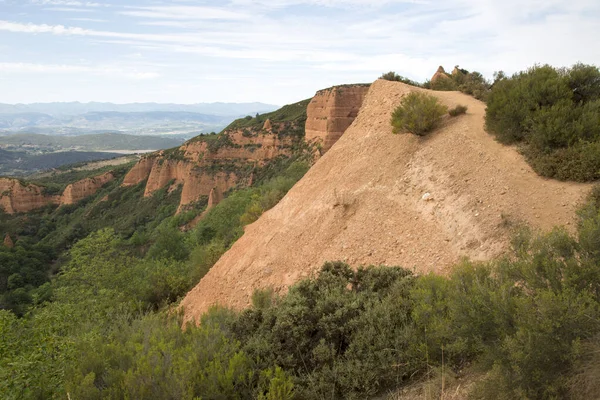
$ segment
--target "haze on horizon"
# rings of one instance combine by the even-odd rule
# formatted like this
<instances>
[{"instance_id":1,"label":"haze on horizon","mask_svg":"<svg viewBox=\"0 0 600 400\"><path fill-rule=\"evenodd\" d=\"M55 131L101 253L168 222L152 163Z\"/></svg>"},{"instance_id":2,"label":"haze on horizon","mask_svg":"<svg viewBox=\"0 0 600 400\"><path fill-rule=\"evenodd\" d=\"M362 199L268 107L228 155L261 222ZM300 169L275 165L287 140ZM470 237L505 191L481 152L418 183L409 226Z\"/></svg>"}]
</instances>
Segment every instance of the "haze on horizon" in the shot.
<instances>
[{"instance_id":1,"label":"haze on horizon","mask_svg":"<svg viewBox=\"0 0 600 400\"><path fill-rule=\"evenodd\" d=\"M188 103L211 102L255 102L284 104L310 97L316 90L338 84L374 81L380 74L391 70L418 81L428 79L440 64L450 69L457 64L491 78L494 71L516 72L539 62L565 67L579 62L600 65L600 3L596 0L445 0L231 0L225 1L177 0L0 0L0 103L21 103L69 101Z\"/></svg>"}]
</instances>

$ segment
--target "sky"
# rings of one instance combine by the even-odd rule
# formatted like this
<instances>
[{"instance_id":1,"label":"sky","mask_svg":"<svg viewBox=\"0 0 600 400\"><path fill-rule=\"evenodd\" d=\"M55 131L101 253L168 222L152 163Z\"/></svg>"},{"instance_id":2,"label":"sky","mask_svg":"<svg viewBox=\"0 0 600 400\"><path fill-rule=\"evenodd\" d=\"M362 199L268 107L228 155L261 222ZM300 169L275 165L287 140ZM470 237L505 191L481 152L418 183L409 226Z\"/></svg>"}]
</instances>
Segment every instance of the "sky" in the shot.
<instances>
[{"instance_id":1,"label":"sky","mask_svg":"<svg viewBox=\"0 0 600 400\"><path fill-rule=\"evenodd\" d=\"M538 63L548 63L555 66L569 66L577 62L600 65L600 0L212 0L0 0L0 103L21 103L65 101L152 102L168 103L231 102L260 102L283 105L311 97L317 90L339 84L372 82L384 72L393 71L417 81L429 79L440 64L451 70L455 65L478 71L490 79L495 71L516 72Z\"/></svg>"}]
</instances>

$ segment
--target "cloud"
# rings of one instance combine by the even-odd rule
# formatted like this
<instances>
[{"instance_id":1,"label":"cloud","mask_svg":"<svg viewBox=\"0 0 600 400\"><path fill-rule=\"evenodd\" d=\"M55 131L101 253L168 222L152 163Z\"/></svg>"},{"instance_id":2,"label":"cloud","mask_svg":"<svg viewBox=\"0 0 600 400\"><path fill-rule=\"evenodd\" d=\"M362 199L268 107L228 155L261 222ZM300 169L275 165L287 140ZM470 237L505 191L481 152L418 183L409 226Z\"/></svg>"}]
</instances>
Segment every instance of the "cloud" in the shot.
<instances>
[{"instance_id":1,"label":"cloud","mask_svg":"<svg viewBox=\"0 0 600 400\"><path fill-rule=\"evenodd\" d=\"M236 6L259 6L269 8L282 8L299 5L316 6L335 8L379 8L391 5L414 4L428 4L429 0L267 0L232 0L231 3Z\"/></svg>"},{"instance_id":2,"label":"cloud","mask_svg":"<svg viewBox=\"0 0 600 400\"><path fill-rule=\"evenodd\" d=\"M155 72L139 71L135 69L127 68L120 66L94 66L55 64L40 64L30 63L8 62L0 62L0 71L7 73L27 73L50 74L62 74L83 73L97 75L106 75L115 77L139 80L153 79L157 78L161 75Z\"/></svg>"},{"instance_id":3,"label":"cloud","mask_svg":"<svg viewBox=\"0 0 600 400\"><path fill-rule=\"evenodd\" d=\"M277 102L296 99L321 85L374 79L383 72L392 70L416 80L429 79L439 64L451 69L456 63L470 70L478 70L490 78L495 70L502 69L509 73L526 68L537 62L558 65L570 65L577 61L600 64L600 48L595 42L600 33L600 2L596 0L443 0L231 0L227 1L205 0L182 1L137 0L103 9L100 18L70 18L82 22L75 27L57 24L28 23L24 18L40 21L43 16L13 14L14 21L0 20L0 37L7 32L36 36L22 41L39 44L36 61L61 64L58 60L88 58L84 65L103 64L112 58L127 63L126 55L138 52L151 64L137 68L143 73L161 72L161 82L176 83L188 87L211 84L205 77L251 75L257 87L270 87L255 94L260 97L269 90L281 93L279 98L269 100ZM42 4L53 9L100 10L98 6L83 4L102 4L103 0L37 0L36 4ZM3 61L20 61L19 34L1 43L9 43L9 51L4 51ZM60 54L43 52L47 43L49 48L60 48ZM71 48L63 45L65 36L79 37L70 41ZM240 93L237 88L223 88L221 93ZM244 84L244 90L255 90L240 78L236 85ZM47 21L54 21L62 16L54 14ZM213 84L215 96L222 96ZM92 25L93 22L107 22L103 25ZM163 61L170 64L152 67ZM160 92L162 85L151 89ZM137 73L132 66L128 72Z\"/></svg>"},{"instance_id":4,"label":"cloud","mask_svg":"<svg viewBox=\"0 0 600 400\"><path fill-rule=\"evenodd\" d=\"M48 7L43 9L43 10L55 12L63 12L68 13L66 12L83 13L91 13L94 11L91 9L83 8L63 7Z\"/></svg>"},{"instance_id":5,"label":"cloud","mask_svg":"<svg viewBox=\"0 0 600 400\"><path fill-rule=\"evenodd\" d=\"M71 20L76 21L87 22L104 23L109 22L109 21L105 19L93 18L80 17L78 18L68 18Z\"/></svg>"},{"instance_id":6,"label":"cloud","mask_svg":"<svg viewBox=\"0 0 600 400\"><path fill-rule=\"evenodd\" d=\"M80 35L84 36L93 34L93 31L88 30L76 27L66 27L62 25L56 25L38 24L28 23L26 24L0 20L0 30L17 33L48 33L56 35Z\"/></svg>"},{"instance_id":7,"label":"cloud","mask_svg":"<svg viewBox=\"0 0 600 400\"><path fill-rule=\"evenodd\" d=\"M52 6L75 7L100 7L107 6L107 4L85 1L87 2L72 0L32 0L33 5L34 4L48 6Z\"/></svg>"},{"instance_id":8,"label":"cloud","mask_svg":"<svg viewBox=\"0 0 600 400\"><path fill-rule=\"evenodd\" d=\"M131 10L122 11L118 14L142 18L176 20L246 20L251 18L251 15L235 11L231 11L223 8L213 7L185 6L154 6L152 7L130 7Z\"/></svg>"}]
</instances>

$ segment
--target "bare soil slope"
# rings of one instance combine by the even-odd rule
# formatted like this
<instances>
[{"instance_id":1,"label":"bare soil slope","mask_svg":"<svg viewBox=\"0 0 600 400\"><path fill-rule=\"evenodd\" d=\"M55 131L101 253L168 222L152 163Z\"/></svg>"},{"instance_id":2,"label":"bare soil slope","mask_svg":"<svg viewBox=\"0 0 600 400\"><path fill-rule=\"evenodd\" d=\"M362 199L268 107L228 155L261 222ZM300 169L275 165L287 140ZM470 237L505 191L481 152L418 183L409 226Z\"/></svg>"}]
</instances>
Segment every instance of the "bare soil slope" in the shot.
<instances>
[{"instance_id":1,"label":"bare soil slope","mask_svg":"<svg viewBox=\"0 0 600 400\"><path fill-rule=\"evenodd\" d=\"M218 262L182 302L187 320L196 318L215 302L239 309L248 306L253 289L272 286L279 291L317 270L327 260L344 260L352 265L385 264L413 268L420 273L430 272L443 273L463 256L482 261L497 256L507 248L510 234L505 220L522 221L546 231L556 225L573 225L576 207L590 189L589 185L560 182L542 178L535 174L516 150L498 143L484 131L485 105L469 96L456 92L430 92L450 107L460 104L468 105L468 114L444 121L443 126L425 138L409 134L391 134L390 115L405 94L420 89L400 83L378 80L372 86L354 123L326 155L322 157L280 203L247 228L244 235ZM422 198L427 192L431 197L428 201Z\"/></svg>"}]
</instances>

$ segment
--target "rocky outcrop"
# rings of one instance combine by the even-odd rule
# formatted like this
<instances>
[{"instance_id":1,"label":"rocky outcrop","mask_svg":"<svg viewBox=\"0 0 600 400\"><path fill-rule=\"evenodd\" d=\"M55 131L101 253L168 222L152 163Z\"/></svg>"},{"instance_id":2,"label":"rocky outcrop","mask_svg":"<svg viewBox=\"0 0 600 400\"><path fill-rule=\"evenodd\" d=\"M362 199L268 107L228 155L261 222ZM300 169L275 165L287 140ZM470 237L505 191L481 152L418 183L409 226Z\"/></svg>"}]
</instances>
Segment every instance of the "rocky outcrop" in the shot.
<instances>
[{"instance_id":1,"label":"rocky outcrop","mask_svg":"<svg viewBox=\"0 0 600 400\"><path fill-rule=\"evenodd\" d=\"M220 191L218 187L216 187L211 190L209 195L208 202L206 210L210 210L211 209L223 200L223 194L221 190Z\"/></svg>"},{"instance_id":2,"label":"rocky outcrop","mask_svg":"<svg viewBox=\"0 0 600 400\"><path fill-rule=\"evenodd\" d=\"M221 172L215 174L211 174L203 172L198 173L192 170L184 181L179 211L180 211L188 205L198 201L203 196L210 196L212 192L216 190L218 193L222 193L235 186L238 182L238 178L235 173ZM213 205L216 205L220 200L213 198Z\"/></svg>"},{"instance_id":3,"label":"rocky outcrop","mask_svg":"<svg viewBox=\"0 0 600 400\"><path fill-rule=\"evenodd\" d=\"M439 66L437 70L430 80L430 83L433 84L438 83L443 80L451 80L450 76L446 73L444 68L442 67L444 66Z\"/></svg>"},{"instance_id":4,"label":"rocky outcrop","mask_svg":"<svg viewBox=\"0 0 600 400\"><path fill-rule=\"evenodd\" d=\"M0 178L0 205L6 213L11 214L22 212L28 212L45 206L49 204L54 204L59 203L59 197L48 195L44 193L44 188L33 184L25 184L16 179L6 178Z\"/></svg>"},{"instance_id":5,"label":"rocky outcrop","mask_svg":"<svg viewBox=\"0 0 600 400\"><path fill-rule=\"evenodd\" d=\"M187 161L183 161L165 160L158 158L155 163L150 172L144 195L145 197L149 197L155 192L166 186L171 182L183 185L182 189L180 205L178 211L193 203L198 201L202 196L208 196L213 188L217 188L221 193L236 185L238 181L236 174L222 171L218 172L209 172L201 168L198 168L197 164Z\"/></svg>"},{"instance_id":6,"label":"rocky outcrop","mask_svg":"<svg viewBox=\"0 0 600 400\"><path fill-rule=\"evenodd\" d=\"M272 129L272 124L270 120L271 119L267 119L264 124L263 126L263 130L267 131L271 131Z\"/></svg>"},{"instance_id":7,"label":"rocky outcrop","mask_svg":"<svg viewBox=\"0 0 600 400\"><path fill-rule=\"evenodd\" d=\"M114 175L110 172L90 178L86 178L67 186L61 195L60 202L61 205L67 205L76 203L85 198L94 194L103 186L114 179Z\"/></svg>"},{"instance_id":8,"label":"rocky outcrop","mask_svg":"<svg viewBox=\"0 0 600 400\"><path fill-rule=\"evenodd\" d=\"M368 85L357 85L353 86L340 86L322 90L317 93L309 104L307 110L306 133L305 138L308 143L319 143L321 147L321 154L326 153L343 134L352 123L356 117L366 95L369 89Z\"/></svg>"},{"instance_id":9,"label":"rocky outcrop","mask_svg":"<svg viewBox=\"0 0 600 400\"><path fill-rule=\"evenodd\" d=\"M3 243L5 247L9 248L13 248L14 247L14 243L10 235L7 233L5 236Z\"/></svg>"},{"instance_id":10,"label":"rocky outcrop","mask_svg":"<svg viewBox=\"0 0 600 400\"><path fill-rule=\"evenodd\" d=\"M267 119L264 124L254 128L231 129L217 136L204 136L188 142L179 148L158 152L139 161L124 178L122 186L131 186L147 180L144 196L148 197L168 184L183 185L178 213L204 196L209 196L214 189L215 200L229 189L238 184L251 185L253 175L243 176L238 173L247 166L259 166L278 156L290 154L295 137L279 133L299 127L290 122L282 123L274 123Z\"/></svg>"},{"instance_id":11,"label":"rocky outcrop","mask_svg":"<svg viewBox=\"0 0 600 400\"><path fill-rule=\"evenodd\" d=\"M131 186L136 185L148 178L154 164L155 159L152 157L144 157L134 165L134 166L125 176L123 181L122 186Z\"/></svg>"},{"instance_id":12,"label":"rocky outcrop","mask_svg":"<svg viewBox=\"0 0 600 400\"><path fill-rule=\"evenodd\" d=\"M149 197L156 191L166 186L170 181L174 180L177 182L182 182L187 172L186 162L180 162L169 160L159 159L155 159L152 167L150 170L144 194L145 197Z\"/></svg>"},{"instance_id":13,"label":"rocky outcrop","mask_svg":"<svg viewBox=\"0 0 600 400\"><path fill-rule=\"evenodd\" d=\"M11 214L23 212L29 212L46 206L50 204L55 204L62 205L73 204L85 198L94 194L105 184L113 180L115 176L110 172L91 178L86 178L67 186L61 195L49 195L45 193L45 188L37 185L23 183L17 179L7 178L0 178L0 208L3 208L6 213Z\"/></svg>"}]
</instances>

